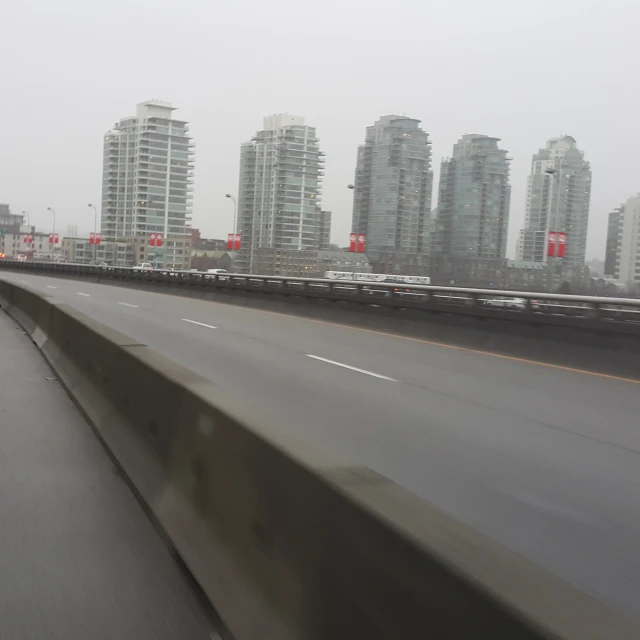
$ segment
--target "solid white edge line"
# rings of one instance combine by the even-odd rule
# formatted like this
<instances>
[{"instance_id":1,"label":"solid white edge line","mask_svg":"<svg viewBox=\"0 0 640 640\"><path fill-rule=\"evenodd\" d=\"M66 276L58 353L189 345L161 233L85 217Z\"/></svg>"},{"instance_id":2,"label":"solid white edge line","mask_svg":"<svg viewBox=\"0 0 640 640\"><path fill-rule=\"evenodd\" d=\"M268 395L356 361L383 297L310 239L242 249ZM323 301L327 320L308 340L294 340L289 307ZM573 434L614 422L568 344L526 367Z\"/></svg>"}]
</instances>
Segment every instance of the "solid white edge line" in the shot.
<instances>
[{"instance_id":1,"label":"solid white edge line","mask_svg":"<svg viewBox=\"0 0 640 640\"><path fill-rule=\"evenodd\" d=\"M366 370L342 363L311 354L306 354L306 356L316 360L322 361L333 365L351 370L368 375L374 377L386 380L391 381L397 382L397 380L387 376Z\"/></svg>"},{"instance_id":2,"label":"solid white edge line","mask_svg":"<svg viewBox=\"0 0 640 640\"><path fill-rule=\"evenodd\" d=\"M118 301L117 304L120 305L132 308L138 308L138 305L130 304L131 303L122 302Z\"/></svg>"},{"instance_id":3,"label":"solid white edge line","mask_svg":"<svg viewBox=\"0 0 640 640\"><path fill-rule=\"evenodd\" d=\"M81 292L77 292L77 295L88 297L90 297L90 294Z\"/></svg>"},{"instance_id":4,"label":"solid white edge line","mask_svg":"<svg viewBox=\"0 0 640 640\"><path fill-rule=\"evenodd\" d=\"M218 327L211 325L196 321L184 318L183 317L182 321L212 329L216 329Z\"/></svg>"}]
</instances>

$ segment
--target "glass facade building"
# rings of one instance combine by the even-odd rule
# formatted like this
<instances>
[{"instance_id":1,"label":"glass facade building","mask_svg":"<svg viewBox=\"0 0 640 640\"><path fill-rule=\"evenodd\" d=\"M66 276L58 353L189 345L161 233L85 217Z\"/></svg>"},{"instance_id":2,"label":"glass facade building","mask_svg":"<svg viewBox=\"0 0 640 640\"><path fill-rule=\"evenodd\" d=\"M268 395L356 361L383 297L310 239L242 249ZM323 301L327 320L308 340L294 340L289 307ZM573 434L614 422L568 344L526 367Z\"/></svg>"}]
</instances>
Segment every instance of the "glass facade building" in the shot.
<instances>
[{"instance_id":1,"label":"glass facade building","mask_svg":"<svg viewBox=\"0 0 640 640\"><path fill-rule=\"evenodd\" d=\"M259 249L289 250L316 250L320 247L323 224L320 203L324 170L324 155L320 150L315 128L304 124L304 118L283 114L264 118L263 130L258 132L251 141L242 145L241 149L238 203L238 231L242 239L237 264L240 272L253 272L257 266L256 253Z\"/></svg>"},{"instance_id":2,"label":"glass facade building","mask_svg":"<svg viewBox=\"0 0 640 640\"><path fill-rule=\"evenodd\" d=\"M637 292L640 284L640 193L626 201L619 211L619 219L617 223L617 230L616 253L614 271L614 278Z\"/></svg>"},{"instance_id":3,"label":"glass facade building","mask_svg":"<svg viewBox=\"0 0 640 640\"><path fill-rule=\"evenodd\" d=\"M427 134L419 126L421 120L395 115L383 116L372 126L367 127L365 141L358 149L354 189L352 232L366 235L366 254L373 263L386 262L402 263L405 257L428 253L429 226L431 206L433 175L431 168L431 144Z\"/></svg>"},{"instance_id":4,"label":"glass facade building","mask_svg":"<svg viewBox=\"0 0 640 640\"><path fill-rule=\"evenodd\" d=\"M509 178L510 172L510 161L505 150L498 148L498 138L475 134L464 135L454 146L452 158L443 160L441 167L437 212L432 239L434 255L457 259L476 259L501 260L506 257L506 251L511 189Z\"/></svg>"},{"instance_id":5,"label":"glass facade building","mask_svg":"<svg viewBox=\"0 0 640 640\"><path fill-rule=\"evenodd\" d=\"M188 133L188 123L172 118L173 107L168 103L153 100L137 104L136 116L122 119L104 137L101 233L105 239L114 241L133 238L150 237L151 233L163 233L163 248L157 251L154 261L157 267L181 269L188 268L190 257L190 236L194 156L194 144Z\"/></svg>"},{"instance_id":6,"label":"glass facade building","mask_svg":"<svg viewBox=\"0 0 640 640\"><path fill-rule=\"evenodd\" d=\"M604 271L604 275L612 277L616 276L617 270L618 255L621 239L620 234L624 217L625 205L622 205L608 214L608 224L606 245Z\"/></svg>"},{"instance_id":7,"label":"glass facade building","mask_svg":"<svg viewBox=\"0 0 640 640\"><path fill-rule=\"evenodd\" d=\"M566 135L548 140L546 147L533 156L530 174L528 178L524 227L520 232L517 247L517 259L538 262L547 262L547 235L549 231L566 233L566 246L563 264L578 267L584 265L587 237L591 182L591 171L589 163L584 160L584 154L577 148L575 138Z\"/></svg>"}]
</instances>

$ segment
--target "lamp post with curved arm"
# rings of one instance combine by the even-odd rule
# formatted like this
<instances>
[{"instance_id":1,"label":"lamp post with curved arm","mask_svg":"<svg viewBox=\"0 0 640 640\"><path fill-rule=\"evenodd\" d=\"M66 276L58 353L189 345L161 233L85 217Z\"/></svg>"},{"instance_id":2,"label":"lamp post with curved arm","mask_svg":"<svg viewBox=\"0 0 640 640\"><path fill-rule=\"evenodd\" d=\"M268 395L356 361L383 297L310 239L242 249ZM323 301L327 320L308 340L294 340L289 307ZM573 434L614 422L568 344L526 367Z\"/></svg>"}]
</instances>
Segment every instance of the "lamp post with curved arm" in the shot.
<instances>
[{"instance_id":1,"label":"lamp post with curved arm","mask_svg":"<svg viewBox=\"0 0 640 640\"><path fill-rule=\"evenodd\" d=\"M52 212L53 216L52 242L51 246L52 248L51 252L52 260L55 256L55 239L56 217L56 213L54 209L48 206L47 210Z\"/></svg>"},{"instance_id":2,"label":"lamp post with curved arm","mask_svg":"<svg viewBox=\"0 0 640 640\"><path fill-rule=\"evenodd\" d=\"M88 204L88 208L93 208L94 212L94 264L97 263L97 245L96 241L97 223L97 208L92 204Z\"/></svg>"}]
</instances>

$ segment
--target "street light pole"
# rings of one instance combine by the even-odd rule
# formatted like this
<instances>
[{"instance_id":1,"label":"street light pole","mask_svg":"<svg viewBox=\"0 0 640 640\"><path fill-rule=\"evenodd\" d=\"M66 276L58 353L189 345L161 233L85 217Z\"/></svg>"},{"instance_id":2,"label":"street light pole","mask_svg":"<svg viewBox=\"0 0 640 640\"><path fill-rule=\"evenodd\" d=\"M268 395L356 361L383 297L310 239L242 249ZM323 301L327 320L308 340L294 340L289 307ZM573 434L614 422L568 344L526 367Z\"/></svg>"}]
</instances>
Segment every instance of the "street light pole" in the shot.
<instances>
[{"instance_id":1,"label":"street light pole","mask_svg":"<svg viewBox=\"0 0 640 640\"><path fill-rule=\"evenodd\" d=\"M94 264L98 263L97 262L97 246L96 242L97 220L97 208L92 204L88 204L88 207L94 209Z\"/></svg>"},{"instance_id":2,"label":"street light pole","mask_svg":"<svg viewBox=\"0 0 640 640\"><path fill-rule=\"evenodd\" d=\"M554 242L552 260L549 272L550 276L549 291L553 291L553 275L556 259L556 255L559 250L559 234L560 210L561 182L562 174L560 169L546 169L545 173L557 180L557 192L555 212L553 223L553 231L556 235L556 241ZM548 243L548 235L547 236L547 245ZM547 233L548 234L550 230L550 228Z\"/></svg>"},{"instance_id":3,"label":"street light pole","mask_svg":"<svg viewBox=\"0 0 640 640\"><path fill-rule=\"evenodd\" d=\"M231 199L234 205L233 226L233 241L232 248L235 252L236 241L237 223L237 201L235 197L227 192L224 197Z\"/></svg>"},{"instance_id":4,"label":"street light pole","mask_svg":"<svg viewBox=\"0 0 640 640\"><path fill-rule=\"evenodd\" d=\"M54 209L48 206L47 210L52 212L53 216L53 220L52 241L52 250L51 254L53 260L55 256L55 238L56 218L56 214Z\"/></svg>"},{"instance_id":5,"label":"street light pole","mask_svg":"<svg viewBox=\"0 0 640 640\"><path fill-rule=\"evenodd\" d=\"M28 235L28 237L31 233L30 219L28 213L25 211L21 211L22 215L27 218ZM28 245L28 249L32 248L31 247L31 243L27 242L24 243Z\"/></svg>"},{"instance_id":6,"label":"street light pole","mask_svg":"<svg viewBox=\"0 0 640 640\"><path fill-rule=\"evenodd\" d=\"M348 184L347 187L350 190L354 191L354 200L355 198L355 186L352 184ZM355 266L352 262L351 269L352 274L355 273L356 266L355 268Z\"/></svg>"},{"instance_id":7,"label":"street light pole","mask_svg":"<svg viewBox=\"0 0 640 640\"><path fill-rule=\"evenodd\" d=\"M229 198L233 201L234 205L233 227L234 243L234 247L235 245L235 237L237 229L237 201L235 197L233 195L229 194L225 194L225 198Z\"/></svg>"}]
</instances>

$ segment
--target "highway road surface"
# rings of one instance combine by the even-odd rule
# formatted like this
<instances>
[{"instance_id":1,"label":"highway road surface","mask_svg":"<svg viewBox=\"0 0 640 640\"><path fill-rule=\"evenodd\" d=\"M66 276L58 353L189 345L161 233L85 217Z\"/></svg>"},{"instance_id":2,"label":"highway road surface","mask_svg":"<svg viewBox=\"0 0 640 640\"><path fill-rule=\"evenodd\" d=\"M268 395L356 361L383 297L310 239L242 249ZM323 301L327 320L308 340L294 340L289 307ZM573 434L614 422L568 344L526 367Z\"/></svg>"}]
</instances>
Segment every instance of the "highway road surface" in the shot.
<instances>
[{"instance_id":1,"label":"highway road surface","mask_svg":"<svg viewBox=\"0 0 640 640\"><path fill-rule=\"evenodd\" d=\"M199 373L280 421L294 435L371 467L495 539L618 608L640 617L640 382L593 374L323 322L241 307L86 282L4 272L1 277L23 283L66 302Z\"/></svg>"}]
</instances>

